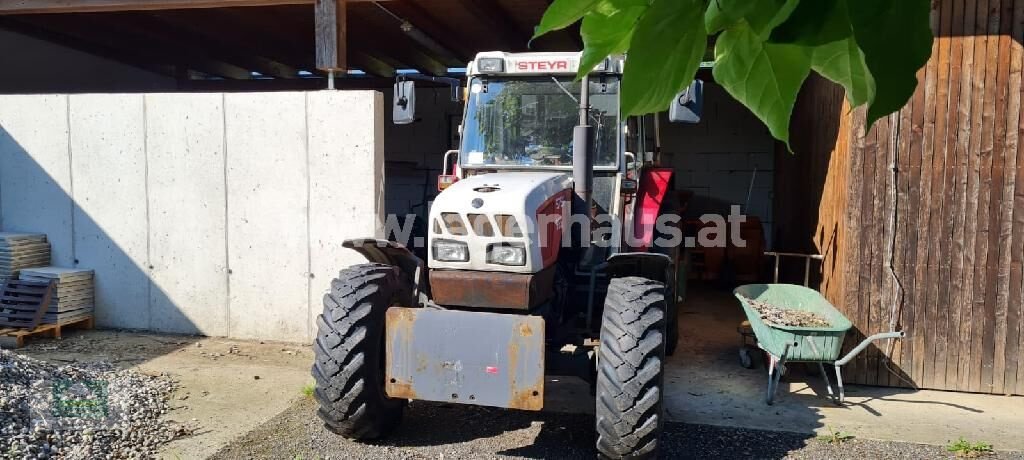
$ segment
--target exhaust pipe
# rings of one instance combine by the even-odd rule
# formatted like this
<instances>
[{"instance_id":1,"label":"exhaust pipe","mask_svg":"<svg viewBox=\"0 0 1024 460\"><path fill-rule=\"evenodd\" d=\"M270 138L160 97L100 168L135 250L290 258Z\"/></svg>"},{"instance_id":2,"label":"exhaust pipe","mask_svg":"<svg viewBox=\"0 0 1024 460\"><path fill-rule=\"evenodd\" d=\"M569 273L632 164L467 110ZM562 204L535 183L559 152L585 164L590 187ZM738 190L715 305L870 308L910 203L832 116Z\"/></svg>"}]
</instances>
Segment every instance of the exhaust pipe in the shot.
<instances>
[{"instance_id":1,"label":"exhaust pipe","mask_svg":"<svg viewBox=\"0 0 1024 460\"><path fill-rule=\"evenodd\" d=\"M589 123L589 76L584 76L581 81L581 91L579 101L579 124L573 128L573 174L574 190L577 204L575 214L587 216L593 218L592 190L594 157L593 152L593 128Z\"/></svg>"}]
</instances>

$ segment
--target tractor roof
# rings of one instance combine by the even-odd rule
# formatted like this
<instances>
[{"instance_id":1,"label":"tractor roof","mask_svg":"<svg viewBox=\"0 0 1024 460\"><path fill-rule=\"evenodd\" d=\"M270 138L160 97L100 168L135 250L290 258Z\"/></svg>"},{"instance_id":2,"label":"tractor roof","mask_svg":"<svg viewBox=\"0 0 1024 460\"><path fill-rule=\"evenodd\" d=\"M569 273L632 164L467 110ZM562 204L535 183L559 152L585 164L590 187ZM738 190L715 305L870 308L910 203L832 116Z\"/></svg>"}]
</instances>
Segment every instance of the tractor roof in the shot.
<instances>
[{"instance_id":1,"label":"tractor roof","mask_svg":"<svg viewBox=\"0 0 1024 460\"><path fill-rule=\"evenodd\" d=\"M511 53L496 51L478 53L476 57L467 67L467 75L576 75L579 65L581 52L549 52ZM607 74L621 74L624 60L622 55L608 57L595 68L593 72Z\"/></svg>"}]
</instances>

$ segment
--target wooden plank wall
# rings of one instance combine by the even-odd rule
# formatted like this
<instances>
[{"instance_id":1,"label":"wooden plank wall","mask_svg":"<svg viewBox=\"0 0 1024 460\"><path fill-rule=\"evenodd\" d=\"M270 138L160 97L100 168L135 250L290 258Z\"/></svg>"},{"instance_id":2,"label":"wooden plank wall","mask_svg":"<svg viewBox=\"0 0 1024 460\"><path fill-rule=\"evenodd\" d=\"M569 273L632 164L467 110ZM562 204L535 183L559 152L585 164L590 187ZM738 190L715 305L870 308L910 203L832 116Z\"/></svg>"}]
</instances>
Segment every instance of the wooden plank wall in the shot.
<instances>
[{"instance_id":1,"label":"wooden plank wall","mask_svg":"<svg viewBox=\"0 0 1024 460\"><path fill-rule=\"evenodd\" d=\"M775 250L802 253L818 253L825 256L825 261L812 265L812 280L830 301L837 305L842 303L845 253L844 217L847 210L847 195L846 184L849 167L850 124L852 120L842 87L813 74L802 88L795 107L791 124L792 154L780 143L775 153L773 209L774 221L772 231ZM793 260L782 264L781 282L802 283L804 271L803 261Z\"/></svg>"},{"instance_id":2,"label":"wooden plank wall","mask_svg":"<svg viewBox=\"0 0 1024 460\"><path fill-rule=\"evenodd\" d=\"M848 177L828 179L846 187L843 248L842 273L837 280L843 295L837 294L834 286L823 285L827 296L853 320L857 330L848 341L848 347L865 335L887 330L894 324L910 336L892 346L871 347L848 366L847 373L854 383L1024 395L1024 327L1022 267L1024 256L1024 142L1018 142L1024 123L1020 113L1024 0L940 0L933 2L932 23L936 36L930 61L918 74L920 85L909 103L898 113L879 121L866 133L863 109L840 117L850 119ZM819 222L835 218L834 208L819 207Z\"/></svg>"}]
</instances>

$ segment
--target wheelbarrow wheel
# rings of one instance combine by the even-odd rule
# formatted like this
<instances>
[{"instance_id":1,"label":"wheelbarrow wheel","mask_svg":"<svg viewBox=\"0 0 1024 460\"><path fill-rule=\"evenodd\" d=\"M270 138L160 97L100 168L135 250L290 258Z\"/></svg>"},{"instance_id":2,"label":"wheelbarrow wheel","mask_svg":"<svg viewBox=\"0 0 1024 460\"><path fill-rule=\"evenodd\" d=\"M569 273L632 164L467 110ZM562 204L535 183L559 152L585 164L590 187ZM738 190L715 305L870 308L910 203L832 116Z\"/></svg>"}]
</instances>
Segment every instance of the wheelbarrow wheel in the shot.
<instances>
[{"instance_id":1,"label":"wheelbarrow wheel","mask_svg":"<svg viewBox=\"0 0 1024 460\"><path fill-rule=\"evenodd\" d=\"M401 419L406 400L388 398L384 391L384 352L385 312L390 306L398 304L411 305L412 282L404 278L397 267L379 264L362 264L343 270L331 284L331 291L324 296L324 311L317 319L318 332L314 345L315 361L311 372L316 382L314 395L319 404L318 415L330 431L352 439L375 439L386 435L396 427Z\"/></svg>"},{"instance_id":2,"label":"wheelbarrow wheel","mask_svg":"<svg viewBox=\"0 0 1024 460\"><path fill-rule=\"evenodd\" d=\"M752 356L748 347L743 347L739 349L740 365L744 368L749 369L753 369L754 365Z\"/></svg>"},{"instance_id":3,"label":"wheelbarrow wheel","mask_svg":"<svg viewBox=\"0 0 1024 460\"><path fill-rule=\"evenodd\" d=\"M665 358L666 320L664 284L638 276L611 279L606 297L601 327L596 392L596 412L597 450L602 457L615 459L656 457L659 437L664 420L663 411L663 365Z\"/></svg>"}]
</instances>

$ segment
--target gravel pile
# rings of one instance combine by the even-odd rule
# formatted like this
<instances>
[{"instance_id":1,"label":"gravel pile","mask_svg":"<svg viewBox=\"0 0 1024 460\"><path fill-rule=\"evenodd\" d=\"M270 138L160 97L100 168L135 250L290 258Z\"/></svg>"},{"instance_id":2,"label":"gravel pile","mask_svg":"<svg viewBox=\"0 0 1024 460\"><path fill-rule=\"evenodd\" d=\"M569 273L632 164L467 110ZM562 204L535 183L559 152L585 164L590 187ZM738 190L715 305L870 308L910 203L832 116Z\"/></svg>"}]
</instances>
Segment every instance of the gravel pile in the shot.
<instances>
[{"instance_id":1,"label":"gravel pile","mask_svg":"<svg viewBox=\"0 0 1024 460\"><path fill-rule=\"evenodd\" d=\"M820 315L816 313L783 308L764 302L748 298L745 300L752 307L766 323L783 326L798 327L830 327L831 325L827 320Z\"/></svg>"},{"instance_id":2,"label":"gravel pile","mask_svg":"<svg viewBox=\"0 0 1024 460\"><path fill-rule=\"evenodd\" d=\"M0 349L0 458L46 459L50 458L73 459L109 458L118 459L153 457L159 446L176 438L190 434L192 428L161 419L169 409L167 402L176 384L166 376L148 376L134 371L118 369L108 363L80 364L58 366Z\"/></svg>"}]
</instances>

